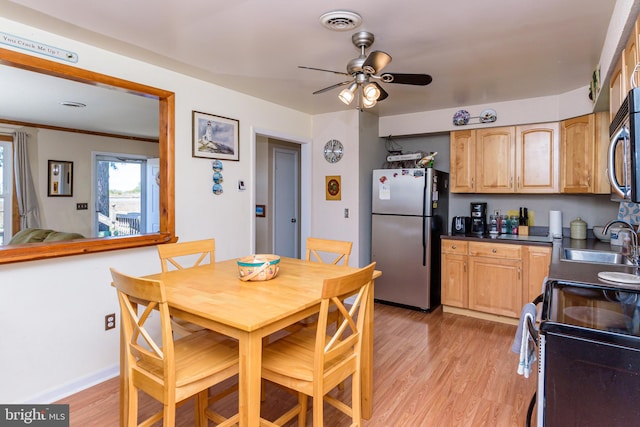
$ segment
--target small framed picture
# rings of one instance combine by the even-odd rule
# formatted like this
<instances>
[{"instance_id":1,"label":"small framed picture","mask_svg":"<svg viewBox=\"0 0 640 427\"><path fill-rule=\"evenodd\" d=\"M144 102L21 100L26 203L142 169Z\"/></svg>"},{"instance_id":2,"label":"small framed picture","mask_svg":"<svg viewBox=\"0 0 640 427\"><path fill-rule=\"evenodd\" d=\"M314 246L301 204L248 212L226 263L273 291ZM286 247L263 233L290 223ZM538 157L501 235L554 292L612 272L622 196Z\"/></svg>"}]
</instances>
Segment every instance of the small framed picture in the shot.
<instances>
[{"instance_id":1,"label":"small framed picture","mask_svg":"<svg viewBox=\"0 0 640 427\"><path fill-rule=\"evenodd\" d=\"M265 217L266 215L266 210L265 205L256 205L256 217Z\"/></svg>"},{"instance_id":2,"label":"small framed picture","mask_svg":"<svg viewBox=\"0 0 640 427\"><path fill-rule=\"evenodd\" d=\"M73 162L69 161L48 160L48 197L54 197L58 196L67 197L71 197L73 194Z\"/></svg>"},{"instance_id":3,"label":"small framed picture","mask_svg":"<svg viewBox=\"0 0 640 427\"><path fill-rule=\"evenodd\" d=\"M341 176L326 176L326 200L341 200Z\"/></svg>"},{"instance_id":4,"label":"small framed picture","mask_svg":"<svg viewBox=\"0 0 640 427\"><path fill-rule=\"evenodd\" d=\"M239 161L239 121L234 119L209 114L201 112L193 111L192 146L192 156L196 157L225 160Z\"/></svg>"}]
</instances>

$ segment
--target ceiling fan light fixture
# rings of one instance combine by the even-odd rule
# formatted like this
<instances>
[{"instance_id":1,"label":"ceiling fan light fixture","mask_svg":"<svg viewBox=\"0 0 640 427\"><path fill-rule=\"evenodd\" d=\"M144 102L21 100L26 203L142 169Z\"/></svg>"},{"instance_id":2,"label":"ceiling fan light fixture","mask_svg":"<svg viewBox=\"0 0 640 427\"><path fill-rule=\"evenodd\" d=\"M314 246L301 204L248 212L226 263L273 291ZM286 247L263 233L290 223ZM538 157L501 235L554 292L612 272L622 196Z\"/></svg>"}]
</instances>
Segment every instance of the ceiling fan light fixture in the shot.
<instances>
[{"instance_id":1,"label":"ceiling fan light fixture","mask_svg":"<svg viewBox=\"0 0 640 427\"><path fill-rule=\"evenodd\" d=\"M364 98L371 102L371 101L375 101L379 98L381 93L377 85L373 83L369 83L363 87L363 94Z\"/></svg>"},{"instance_id":2,"label":"ceiling fan light fixture","mask_svg":"<svg viewBox=\"0 0 640 427\"><path fill-rule=\"evenodd\" d=\"M365 96L363 96L362 99L362 106L365 108L371 108L375 106L377 104L377 100L375 99L371 100L369 99Z\"/></svg>"},{"instance_id":3,"label":"ceiling fan light fixture","mask_svg":"<svg viewBox=\"0 0 640 427\"><path fill-rule=\"evenodd\" d=\"M347 88L343 89L340 93L338 97L344 104L349 105L353 100L355 95L355 91L357 87L357 83L353 83Z\"/></svg>"}]
</instances>

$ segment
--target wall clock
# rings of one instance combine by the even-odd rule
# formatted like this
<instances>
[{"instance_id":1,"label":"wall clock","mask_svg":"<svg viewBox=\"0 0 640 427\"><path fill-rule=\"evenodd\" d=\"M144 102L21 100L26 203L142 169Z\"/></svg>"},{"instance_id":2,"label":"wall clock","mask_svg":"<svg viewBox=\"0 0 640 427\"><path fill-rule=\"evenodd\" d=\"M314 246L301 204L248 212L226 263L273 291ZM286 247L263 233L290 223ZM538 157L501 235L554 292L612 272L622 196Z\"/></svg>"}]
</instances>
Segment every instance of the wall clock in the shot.
<instances>
[{"instance_id":1,"label":"wall clock","mask_svg":"<svg viewBox=\"0 0 640 427\"><path fill-rule=\"evenodd\" d=\"M342 157L344 152L344 148L342 143L338 140L332 139L327 142L324 147L324 156L326 160L330 163L335 163L339 161Z\"/></svg>"}]
</instances>

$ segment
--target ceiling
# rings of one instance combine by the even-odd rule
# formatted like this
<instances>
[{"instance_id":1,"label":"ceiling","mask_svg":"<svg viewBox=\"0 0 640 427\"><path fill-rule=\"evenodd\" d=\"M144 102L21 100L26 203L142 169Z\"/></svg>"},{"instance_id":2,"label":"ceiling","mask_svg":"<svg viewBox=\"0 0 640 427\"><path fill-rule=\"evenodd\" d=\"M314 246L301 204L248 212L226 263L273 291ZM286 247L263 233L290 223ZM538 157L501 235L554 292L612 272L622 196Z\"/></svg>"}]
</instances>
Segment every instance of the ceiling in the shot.
<instances>
[{"instance_id":1,"label":"ceiling","mask_svg":"<svg viewBox=\"0 0 640 427\"><path fill-rule=\"evenodd\" d=\"M103 2L80 0L0 0L1 16L205 79L214 83L310 114L333 112L351 108L338 101L339 88L313 96L314 91L348 80L343 75L297 68L301 65L345 72L348 61L359 56L359 51L351 42L352 34L363 29L376 35L373 46L366 51L383 50L394 59L383 71L394 73L428 73L434 78L428 87L380 83L390 96L371 110L379 117L559 94L587 86L600 57L616 0L492 0L460 2L403 0L394 3L387 0L268 0L192 0L185 2L170 0L139 1L113 0ZM362 17L362 25L350 31L331 31L320 24L320 15L333 10L354 11Z\"/></svg>"}]
</instances>

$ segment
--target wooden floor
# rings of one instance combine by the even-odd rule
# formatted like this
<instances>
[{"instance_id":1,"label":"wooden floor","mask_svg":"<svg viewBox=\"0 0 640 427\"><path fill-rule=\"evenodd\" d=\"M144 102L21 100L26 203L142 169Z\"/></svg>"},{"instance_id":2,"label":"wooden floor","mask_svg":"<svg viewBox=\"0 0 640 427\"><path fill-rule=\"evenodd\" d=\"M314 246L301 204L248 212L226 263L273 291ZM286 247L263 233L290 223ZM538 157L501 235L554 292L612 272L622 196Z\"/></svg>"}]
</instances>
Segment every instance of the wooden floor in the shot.
<instances>
[{"instance_id":1,"label":"wooden floor","mask_svg":"<svg viewBox=\"0 0 640 427\"><path fill-rule=\"evenodd\" d=\"M442 312L440 308L429 314L380 304L375 304L374 409L372 418L363 422L364 427L419 426L524 426L528 405L536 386L535 374L527 379L516 374L518 356L510 351L516 327ZM118 379L115 378L55 403L70 403L70 426L118 426ZM265 401L261 410L262 417L274 419L296 402L292 395L272 385L267 385ZM325 404L325 426L349 425L347 417ZM193 404L189 402L178 409L177 426L193 426ZM233 413L237 410L237 393L216 404L216 408ZM142 395L140 412L149 412L155 408L153 399ZM349 384L341 393L348 399Z\"/></svg>"}]
</instances>

